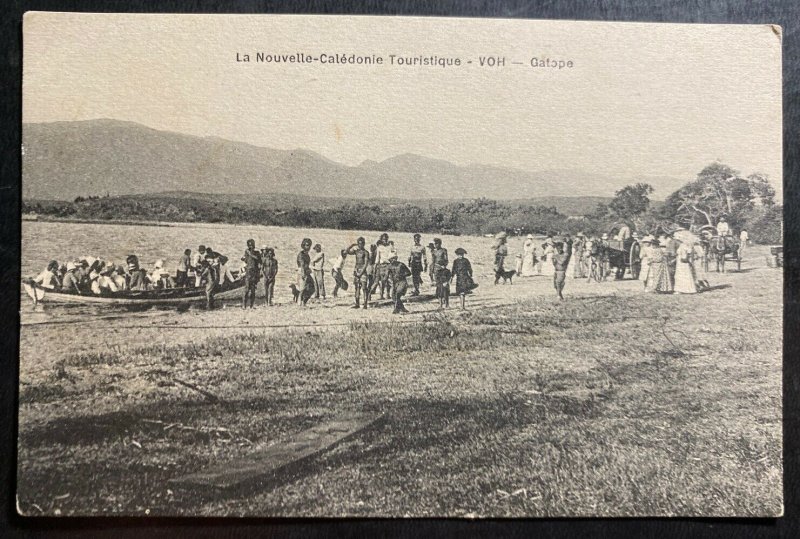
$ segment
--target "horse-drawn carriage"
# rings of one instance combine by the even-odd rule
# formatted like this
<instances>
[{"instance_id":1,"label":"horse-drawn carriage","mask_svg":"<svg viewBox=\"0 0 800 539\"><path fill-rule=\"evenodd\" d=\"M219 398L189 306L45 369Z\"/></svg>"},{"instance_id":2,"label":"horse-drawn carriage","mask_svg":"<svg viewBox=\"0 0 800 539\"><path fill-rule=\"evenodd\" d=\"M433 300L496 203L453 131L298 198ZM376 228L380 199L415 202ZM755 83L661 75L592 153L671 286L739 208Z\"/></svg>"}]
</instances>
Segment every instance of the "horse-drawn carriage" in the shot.
<instances>
[{"instance_id":1,"label":"horse-drawn carriage","mask_svg":"<svg viewBox=\"0 0 800 539\"><path fill-rule=\"evenodd\" d=\"M697 230L704 253L704 270L708 271L710 258L716 262L716 271L725 273L725 261L734 261L737 265L737 271L741 271L741 256L740 241L736 238L732 236L722 236L718 234L716 228L711 225L704 225Z\"/></svg>"},{"instance_id":2,"label":"horse-drawn carriage","mask_svg":"<svg viewBox=\"0 0 800 539\"><path fill-rule=\"evenodd\" d=\"M623 279L626 272L630 273L631 279L638 280L641 269L641 247L639 240L629 235L624 240L618 239L620 230L627 227L630 234L630 228L623 223L617 223L610 228L609 233L609 238L606 242L607 254L609 270L615 268L615 278L618 280Z\"/></svg>"}]
</instances>

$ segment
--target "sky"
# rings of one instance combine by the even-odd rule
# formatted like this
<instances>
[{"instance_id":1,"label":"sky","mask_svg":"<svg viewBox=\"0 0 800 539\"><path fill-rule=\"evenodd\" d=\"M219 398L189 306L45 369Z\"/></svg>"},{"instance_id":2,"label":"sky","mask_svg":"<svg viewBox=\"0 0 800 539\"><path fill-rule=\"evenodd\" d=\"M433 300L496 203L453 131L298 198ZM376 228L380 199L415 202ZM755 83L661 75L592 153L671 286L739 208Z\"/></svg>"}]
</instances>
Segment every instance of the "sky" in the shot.
<instances>
[{"instance_id":1,"label":"sky","mask_svg":"<svg viewBox=\"0 0 800 539\"><path fill-rule=\"evenodd\" d=\"M414 153L462 164L481 163L531 170L578 169L613 177L673 176L691 179L706 165L717 159L745 173L766 173L780 193L782 161L780 36L768 25L690 25L384 17L141 15L112 15L28 13L24 21L23 122L47 122L110 118L137 122L156 129L223 138L279 149L307 148L337 162L355 165L367 159L378 161L403 153ZM272 54L382 55L385 65L278 64L236 61L236 55ZM388 66L389 55L461 58L461 67ZM533 58L571 60L573 68L533 68ZM505 57L505 67L480 67L481 56Z\"/></svg>"}]
</instances>

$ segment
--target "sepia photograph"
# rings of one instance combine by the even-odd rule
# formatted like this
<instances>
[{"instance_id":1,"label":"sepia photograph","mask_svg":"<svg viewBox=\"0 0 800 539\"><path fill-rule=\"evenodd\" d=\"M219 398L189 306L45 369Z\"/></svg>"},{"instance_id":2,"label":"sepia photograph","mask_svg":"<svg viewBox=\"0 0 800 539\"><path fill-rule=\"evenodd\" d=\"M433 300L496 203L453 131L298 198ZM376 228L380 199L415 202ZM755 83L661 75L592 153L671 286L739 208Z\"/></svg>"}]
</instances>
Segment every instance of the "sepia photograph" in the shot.
<instances>
[{"instance_id":1,"label":"sepia photograph","mask_svg":"<svg viewBox=\"0 0 800 539\"><path fill-rule=\"evenodd\" d=\"M564 517L778 517L783 515L782 365L783 327L782 29L775 25L678 24L371 16L112 14L27 12L23 24L21 283L16 510L26 516L403 517L497 518Z\"/></svg>"}]
</instances>

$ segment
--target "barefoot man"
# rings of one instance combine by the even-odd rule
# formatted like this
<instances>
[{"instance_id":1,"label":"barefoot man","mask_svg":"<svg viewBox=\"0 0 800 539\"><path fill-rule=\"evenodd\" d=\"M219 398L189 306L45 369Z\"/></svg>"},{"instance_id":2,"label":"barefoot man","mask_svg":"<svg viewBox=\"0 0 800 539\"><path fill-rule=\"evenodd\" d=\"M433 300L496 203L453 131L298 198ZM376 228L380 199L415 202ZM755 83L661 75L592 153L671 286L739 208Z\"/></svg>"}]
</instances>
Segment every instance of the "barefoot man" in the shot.
<instances>
[{"instance_id":1,"label":"barefoot man","mask_svg":"<svg viewBox=\"0 0 800 539\"><path fill-rule=\"evenodd\" d=\"M411 249L409 259L409 265L412 276L414 291L410 294L413 296L419 296L419 288L422 283L422 273L427 271L427 259L425 247L421 243L421 234L414 234L413 238L414 244Z\"/></svg>"},{"instance_id":2,"label":"barefoot man","mask_svg":"<svg viewBox=\"0 0 800 539\"><path fill-rule=\"evenodd\" d=\"M354 256L355 260L354 274L355 298L355 304L353 308L358 309L360 306L361 295L363 291L363 309L367 309L369 296L368 267L370 263L370 253L365 247L365 238L359 237L356 243L347 249L347 254Z\"/></svg>"},{"instance_id":3,"label":"barefoot man","mask_svg":"<svg viewBox=\"0 0 800 539\"><path fill-rule=\"evenodd\" d=\"M567 268L571 257L571 252L565 252L564 243L559 242L554 245L556 252L553 256L552 259L554 267L554 286L560 299L564 300L562 292L564 288Z\"/></svg>"}]
</instances>

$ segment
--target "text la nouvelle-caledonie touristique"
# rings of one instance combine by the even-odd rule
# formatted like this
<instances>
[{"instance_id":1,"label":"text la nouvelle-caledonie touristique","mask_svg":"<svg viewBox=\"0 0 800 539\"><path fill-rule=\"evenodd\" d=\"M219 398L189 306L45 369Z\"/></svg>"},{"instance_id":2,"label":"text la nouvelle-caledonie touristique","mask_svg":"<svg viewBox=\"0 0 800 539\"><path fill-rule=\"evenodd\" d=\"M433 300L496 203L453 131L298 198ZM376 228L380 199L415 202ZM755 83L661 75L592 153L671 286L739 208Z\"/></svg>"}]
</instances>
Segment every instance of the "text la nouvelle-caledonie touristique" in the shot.
<instances>
[{"instance_id":1,"label":"text la nouvelle-caledonie touristique","mask_svg":"<svg viewBox=\"0 0 800 539\"><path fill-rule=\"evenodd\" d=\"M494 68L518 65L536 68L565 69L572 69L575 65L574 59L556 58L533 56L525 58L512 58L500 55L477 56L473 58L464 58L452 56L426 55L410 55L390 54L386 55L346 53L335 53L309 54L304 52L286 53L272 53L258 52L252 53L236 52L235 58L236 62L247 63L286 64L360 65L454 68L469 65Z\"/></svg>"}]
</instances>

